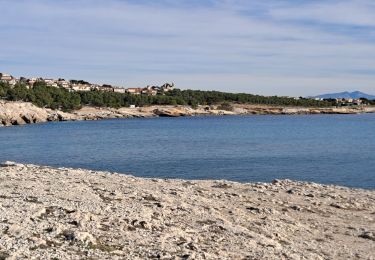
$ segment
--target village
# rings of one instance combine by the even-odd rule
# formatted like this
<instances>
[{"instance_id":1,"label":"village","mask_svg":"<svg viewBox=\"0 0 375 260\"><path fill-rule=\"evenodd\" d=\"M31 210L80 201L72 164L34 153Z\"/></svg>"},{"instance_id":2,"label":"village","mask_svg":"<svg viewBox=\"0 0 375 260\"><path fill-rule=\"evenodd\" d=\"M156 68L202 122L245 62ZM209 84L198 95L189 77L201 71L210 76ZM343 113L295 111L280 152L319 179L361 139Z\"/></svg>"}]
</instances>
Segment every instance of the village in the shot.
<instances>
[{"instance_id":1,"label":"village","mask_svg":"<svg viewBox=\"0 0 375 260\"><path fill-rule=\"evenodd\" d=\"M29 78L23 77L17 78L9 74L5 73L0 73L0 82L7 83L11 86L15 86L16 84L21 83L25 84L28 89L32 88L36 82L43 82L50 87L63 88L71 92L78 91L84 92L87 91L100 91L120 93L127 93L137 95L150 95L152 96L165 93L174 89L174 83L166 83L161 86L150 86L134 88L127 88L105 84L101 85L97 84L93 84L82 80L66 80L61 78L55 79L36 77Z\"/></svg>"},{"instance_id":2,"label":"village","mask_svg":"<svg viewBox=\"0 0 375 260\"><path fill-rule=\"evenodd\" d=\"M0 83L2 82L14 86L19 83L23 84L29 89L33 88L34 84L38 82L44 82L46 86L66 89L70 92L81 92L98 91L119 93L137 95L145 95L149 96L164 95L165 93L174 89L174 83L166 83L161 86L151 86L132 88L126 88L118 86L114 86L107 84L100 85L98 84L93 84L83 80L67 80L60 78L56 79L37 77L28 78L24 77L17 78L7 73L0 73ZM323 98L307 97L309 98L301 97L294 97L284 96L281 98L291 98L297 100L309 99L317 101L328 101L339 107L352 106L364 106L369 104L368 100L359 98Z\"/></svg>"},{"instance_id":3,"label":"village","mask_svg":"<svg viewBox=\"0 0 375 260\"><path fill-rule=\"evenodd\" d=\"M354 106L367 105L367 104L363 99L347 98L336 98L332 100L334 100L336 102L337 106ZM324 101L326 100L331 101L332 99L315 98L313 99L319 101Z\"/></svg>"}]
</instances>

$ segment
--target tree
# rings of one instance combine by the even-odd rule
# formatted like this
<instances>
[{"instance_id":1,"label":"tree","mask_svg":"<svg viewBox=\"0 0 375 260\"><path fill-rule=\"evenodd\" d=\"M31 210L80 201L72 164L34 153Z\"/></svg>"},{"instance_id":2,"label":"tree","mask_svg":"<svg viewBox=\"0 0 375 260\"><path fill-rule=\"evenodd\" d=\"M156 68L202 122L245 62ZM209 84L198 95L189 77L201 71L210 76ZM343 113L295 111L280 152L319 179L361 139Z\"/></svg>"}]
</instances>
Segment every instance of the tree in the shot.
<instances>
[{"instance_id":1,"label":"tree","mask_svg":"<svg viewBox=\"0 0 375 260\"><path fill-rule=\"evenodd\" d=\"M27 100L28 93L28 89L27 89L25 84L21 83L17 83L14 87L15 88L9 88L8 91L8 99L14 101L23 100Z\"/></svg>"},{"instance_id":2,"label":"tree","mask_svg":"<svg viewBox=\"0 0 375 260\"><path fill-rule=\"evenodd\" d=\"M229 111L233 111L233 109L232 105L227 102L222 103L219 107L218 105L218 109L223 110Z\"/></svg>"}]
</instances>

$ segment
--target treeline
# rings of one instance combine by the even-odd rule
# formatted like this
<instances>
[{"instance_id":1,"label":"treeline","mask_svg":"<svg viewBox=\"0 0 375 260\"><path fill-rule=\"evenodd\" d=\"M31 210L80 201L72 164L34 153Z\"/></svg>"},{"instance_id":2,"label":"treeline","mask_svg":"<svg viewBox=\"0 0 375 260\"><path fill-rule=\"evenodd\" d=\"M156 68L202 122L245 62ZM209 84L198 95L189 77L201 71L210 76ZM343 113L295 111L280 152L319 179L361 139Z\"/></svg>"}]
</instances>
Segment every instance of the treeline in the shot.
<instances>
[{"instance_id":1,"label":"treeline","mask_svg":"<svg viewBox=\"0 0 375 260\"><path fill-rule=\"evenodd\" d=\"M241 94L227 93L215 91L181 90L177 89L167 92L163 95L150 96L146 95L138 95L109 92L96 91L80 92L70 92L63 88L48 87L44 82L36 82L33 88L29 89L23 83L19 83L12 87L5 83L0 83L0 98L15 101L19 100L24 101L31 102L40 107L46 107L54 109L70 110L77 109L84 105L89 105L103 107L126 107L132 105L140 106L155 105L188 105L194 107L201 105L210 105L232 102L236 103L257 104L269 105L322 107L336 105L328 101L318 101L310 99L298 99L283 97L269 97L247 94Z\"/></svg>"},{"instance_id":2,"label":"treeline","mask_svg":"<svg viewBox=\"0 0 375 260\"><path fill-rule=\"evenodd\" d=\"M60 88L49 87L43 82L37 82L32 89L28 89L24 83L17 83L13 88L6 83L0 83L0 98L12 101L22 101L31 102L36 105L40 107L46 107L54 109L61 109L66 111L76 109L81 106L81 101L80 94L75 92L69 92L68 90Z\"/></svg>"},{"instance_id":3,"label":"treeline","mask_svg":"<svg viewBox=\"0 0 375 260\"><path fill-rule=\"evenodd\" d=\"M365 98L360 98L360 101L361 99L363 103L366 104L371 105L375 105L375 100L369 100Z\"/></svg>"},{"instance_id":4,"label":"treeline","mask_svg":"<svg viewBox=\"0 0 375 260\"><path fill-rule=\"evenodd\" d=\"M334 103L326 101L317 101L317 100L301 98L297 99L287 97L269 96L264 96L242 93L230 93L215 91L186 90L175 89L175 90L169 92L168 91L166 95L175 97L179 97L183 100L188 101L191 103L208 105L221 103L224 102L232 102L246 104L272 105L289 106L323 107L330 106L334 105Z\"/></svg>"}]
</instances>

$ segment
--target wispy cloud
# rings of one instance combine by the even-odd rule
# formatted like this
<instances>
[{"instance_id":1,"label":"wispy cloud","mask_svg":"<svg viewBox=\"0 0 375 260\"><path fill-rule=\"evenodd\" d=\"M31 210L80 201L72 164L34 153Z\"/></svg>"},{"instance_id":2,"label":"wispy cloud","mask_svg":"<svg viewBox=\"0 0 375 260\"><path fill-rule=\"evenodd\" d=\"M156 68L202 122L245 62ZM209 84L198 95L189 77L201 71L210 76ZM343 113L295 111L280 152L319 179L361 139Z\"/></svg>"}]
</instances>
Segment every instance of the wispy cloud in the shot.
<instances>
[{"instance_id":1,"label":"wispy cloud","mask_svg":"<svg viewBox=\"0 0 375 260\"><path fill-rule=\"evenodd\" d=\"M268 1L242 0L181 1L163 0L127 0L65 0L61 1L43 0L0 0L0 4L3 8L0 18L0 69L19 75L40 75L87 79L92 81L126 85L160 84L166 81L173 81L182 88L214 89L231 91L286 95L308 95L326 91L358 89L370 92L375 92L375 75L370 72L375 70L375 15L375 3L366 0L320 1L272 0Z\"/></svg>"}]
</instances>

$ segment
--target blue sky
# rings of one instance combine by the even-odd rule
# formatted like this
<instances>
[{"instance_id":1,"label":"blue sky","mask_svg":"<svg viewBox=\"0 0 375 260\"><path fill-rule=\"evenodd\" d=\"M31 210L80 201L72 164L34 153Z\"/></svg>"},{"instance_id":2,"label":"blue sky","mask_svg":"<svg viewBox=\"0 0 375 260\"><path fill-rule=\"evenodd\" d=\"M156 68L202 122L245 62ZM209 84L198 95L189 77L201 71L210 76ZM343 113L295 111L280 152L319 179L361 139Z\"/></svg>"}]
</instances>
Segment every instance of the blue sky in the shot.
<instances>
[{"instance_id":1,"label":"blue sky","mask_svg":"<svg viewBox=\"0 0 375 260\"><path fill-rule=\"evenodd\" d=\"M68 79L83 79L97 83L107 83L129 87L174 82L179 88L206 89L274 95L304 96L336 91L353 90L375 93L375 1L371 0L256 0L98 0L0 0L1 11L0 20L0 71L22 76L62 77Z\"/></svg>"}]
</instances>

